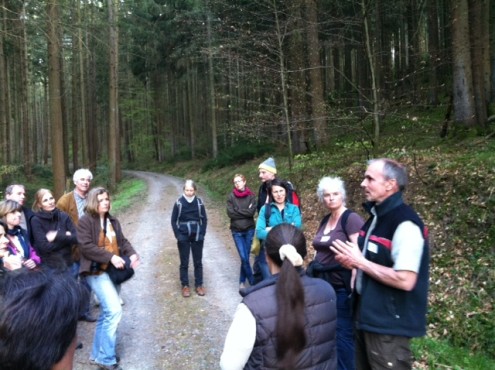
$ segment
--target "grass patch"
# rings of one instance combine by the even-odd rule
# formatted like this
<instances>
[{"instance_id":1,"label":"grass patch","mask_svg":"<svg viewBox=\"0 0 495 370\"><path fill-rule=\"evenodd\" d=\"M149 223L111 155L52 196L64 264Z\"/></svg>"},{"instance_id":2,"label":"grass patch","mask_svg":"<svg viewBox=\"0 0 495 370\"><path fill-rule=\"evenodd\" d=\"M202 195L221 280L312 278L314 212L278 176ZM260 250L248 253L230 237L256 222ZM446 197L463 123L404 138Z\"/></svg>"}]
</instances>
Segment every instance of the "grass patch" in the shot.
<instances>
[{"instance_id":1,"label":"grass patch","mask_svg":"<svg viewBox=\"0 0 495 370\"><path fill-rule=\"evenodd\" d=\"M466 349L452 346L447 341L441 340L436 340L426 337L427 338L415 339L412 342L412 349L421 365L416 368L421 369L425 368L434 369L473 370L478 370L495 369L495 360L489 358L481 354L474 354Z\"/></svg>"},{"instance_id":2,"label":"grass patch","mask_svg":"<svg viewBox=\"0 0 495 370\"><path fill-rule=\"evenodd\" d=\"M146 190L146 183L144 180L138 179L131 177L124 177L124 179L120 182L114 195L112 201L112 213L117 214L125 209L129 207L141 197Z\"/></svg>"}]
</instances>

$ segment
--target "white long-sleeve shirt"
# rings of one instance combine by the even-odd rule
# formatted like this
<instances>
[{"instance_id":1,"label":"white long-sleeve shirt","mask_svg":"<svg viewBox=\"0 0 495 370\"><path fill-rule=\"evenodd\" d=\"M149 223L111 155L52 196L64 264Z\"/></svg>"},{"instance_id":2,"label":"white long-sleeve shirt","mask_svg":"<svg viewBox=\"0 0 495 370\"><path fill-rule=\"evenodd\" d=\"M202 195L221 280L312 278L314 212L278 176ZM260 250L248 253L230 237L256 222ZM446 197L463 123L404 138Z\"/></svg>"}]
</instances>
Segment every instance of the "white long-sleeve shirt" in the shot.
<instances>
[{"instance_id":1,"label":"white long-sleeve shirt","mask_svg":"<svg viewBox=\"0 0 495 370\"><path fill-rule=\"evenodd\" d=\"M220 361L220 368L223 370L242 370L247 362L253 350L256 337L256 321L251 312L245 304L240 303L237 308L231 325L227 334L222 355Z\"/></svg>"}]
</instances>

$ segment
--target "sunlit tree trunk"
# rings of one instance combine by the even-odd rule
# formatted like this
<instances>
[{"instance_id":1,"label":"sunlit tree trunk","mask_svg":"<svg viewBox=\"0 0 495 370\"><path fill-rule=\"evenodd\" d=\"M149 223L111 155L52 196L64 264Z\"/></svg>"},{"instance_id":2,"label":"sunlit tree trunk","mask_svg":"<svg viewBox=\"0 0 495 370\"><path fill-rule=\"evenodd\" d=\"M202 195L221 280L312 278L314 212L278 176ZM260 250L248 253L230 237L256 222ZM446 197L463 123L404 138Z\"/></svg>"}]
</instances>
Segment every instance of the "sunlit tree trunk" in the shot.
<instances>
[{"instance_id":1,"label":"sunlit tree trunk","mask_svg":"<svg viewBox=\"0 0 495 370\"><path fill-rule=\"evenodd\" d=\"M50 114L50 119L52 127L52 164L54 187L54 196L57 200L64 192L65 186L65 162L63 148L63 125L60 84L60 76L62 72L60 62L61 43L59 37L59 5L57 0L52 0L47 3L48 22L47 27L48 46L49 90Z\"/></svg>"}]
</instances>

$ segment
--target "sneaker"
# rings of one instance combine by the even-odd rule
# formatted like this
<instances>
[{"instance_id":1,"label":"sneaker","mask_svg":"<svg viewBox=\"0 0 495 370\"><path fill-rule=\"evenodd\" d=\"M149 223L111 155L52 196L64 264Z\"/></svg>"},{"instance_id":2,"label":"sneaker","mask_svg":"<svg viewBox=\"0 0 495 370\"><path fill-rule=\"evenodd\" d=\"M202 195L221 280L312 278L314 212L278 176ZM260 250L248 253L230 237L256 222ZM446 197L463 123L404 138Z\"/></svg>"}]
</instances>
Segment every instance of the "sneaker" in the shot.
<instances>
[{"instance_id":1,"label":"sneaker","mask_svg":"<svg viewBox=\"0 0 495 370\"><path fill-rule=\"evenodd\" d=\"M90 358L90 360L89 360L91 364L98 366L100 366L100 364L98 364L95 360L95 359ZM116 362L117 364L120 363L120 356L116 355Z\"/></svg>"},{"instance_id":2,"label":"sneaker","mask_svg":"<svg viewBox=\"0 0 495 370\"><path fill-rule=\"evenodd\" d=\"M200 296L204 296L205 294L205 290L203 286L197 286L195 290L198 295Z\"/></svg>"},{"instance_id":3,"label":"sneaker","mask_svg":"<svg viewBox=\"0 0 495 370\"><path fill-rule=\"evenodd\" d=\"M185 298L190 297L190 288L188 286L184 286L182 289L182 296Z\"/></svg>"},{"instance_id":4,"label":"sneaker","mask_svg":"<svg viewBox=\"0 0 495 370\"><path fill-rule=\"evenodd\" d=\"M117 363L110 365L98 364L100 363L94 362L95 365L101 370L123 370L123 368Z\"/></svg>"}]
</instances>

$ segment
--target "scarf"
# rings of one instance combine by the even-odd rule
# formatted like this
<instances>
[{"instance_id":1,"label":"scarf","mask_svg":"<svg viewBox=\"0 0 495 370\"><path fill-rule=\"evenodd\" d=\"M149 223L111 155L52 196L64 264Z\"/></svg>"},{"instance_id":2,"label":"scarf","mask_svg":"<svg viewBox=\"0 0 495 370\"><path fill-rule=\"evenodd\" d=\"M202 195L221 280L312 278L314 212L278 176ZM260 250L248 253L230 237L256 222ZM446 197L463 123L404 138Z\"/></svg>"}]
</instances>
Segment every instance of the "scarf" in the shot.
<instances>
[{"instance_id":1,"label":"scarf","mask_svg":"<svg viewBox=\"0 0 495 370\"><path fill-rule=\"evenodd\" d=\"M243 198L254 194L248 187L244 187L246 188L242 191L241 191L236 188L233 189L233 191L234 195L238 198Z\"/></svg>"},{"instance_id":2,"label":"scarf","mask_svg":"<svg viewBox=\"0 0 495 370\"><path fill-rule=\"evenodd\" d=\"M30 255L30 251L29 246L24 237L21 231L21 228L17 226L13 229L9 229L7 230L7 234L13 237L17 237L18 240L24 252L24 257L25 259L29 259Z\"/></svg>"},{"instance_id":3,"label":"scarf","mask_svg":"<svg viewBox=\"0 0 495 370\"><path fill-rule=\"evenodd\" d=\"M195 195L191 197L189 197L184 194L183 195L183 196L186 200L188 203L192 203L192 202L195 198L196 196Z\"/></svg>"}]
</instances>

